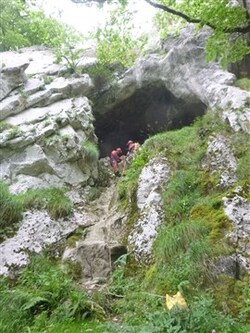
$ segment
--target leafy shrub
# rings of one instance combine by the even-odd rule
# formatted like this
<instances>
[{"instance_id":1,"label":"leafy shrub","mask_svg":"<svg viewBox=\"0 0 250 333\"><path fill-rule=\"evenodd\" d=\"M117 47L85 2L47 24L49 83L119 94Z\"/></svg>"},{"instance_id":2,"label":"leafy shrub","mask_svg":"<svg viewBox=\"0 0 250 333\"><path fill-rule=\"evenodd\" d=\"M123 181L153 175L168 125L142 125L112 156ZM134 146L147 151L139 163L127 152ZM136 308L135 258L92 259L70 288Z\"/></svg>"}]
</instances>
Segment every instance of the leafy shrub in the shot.
<instances>
[{"instance_id":1,"label":"leafy shrub","mask_svg":"<svg viewBox=\"0 0 250 333\"><path fill-rule=\"evenodd\" d=\"M86 140L82 142L81 146L85 154L87 160L91 161L92 162L97 162L97 161L99 158L99 152L98 148L96 144L90 141Z\"/></svg>"},{"instance_id":2,"label":"leafy shrub","mask_svg":"<svg viewBox=\"0 0 250 333\"><path fill-rule=\"evenodd\" d=\"M68 37L73 42L79 38L74 30L68 26L53 19L46 17L42 11L32 11L24 1L18 0L0 0L1 15L0 34L0 51L15 49L22 47L34 45L44 45L52 47L60 47Z\"/></svg>"},{"instance_id":3,"label":"leafy shrub","mask_svg":"<svg viewBox=\"0 0 250 333\"><path fill-rule=\"evenodd\" d=\"M81 57L82 57L84 53L83 49L79 48L75 48L72 44L72 40L70 43L68 42L61 47L57 49L54 50L55 56L56 54L56 58L55 63L59 63L63 61L63 59L66 60L66 65L68 70L70 74L77 73L77 67Z\"/></svg>"},{"instance_id":4,"label":"leafy shrub","mask_svg":"<svg viewBox=\"0 0 250 333\"><path fill-rule=\"evenodd\" d=\"M105 86L105 85L113 80L114 76L113 72L107 65L100 63L98 63L94 65L89 67L86 71L89 74L93 81L96 88L99 90Z\"/></svg>"}]
</instances>

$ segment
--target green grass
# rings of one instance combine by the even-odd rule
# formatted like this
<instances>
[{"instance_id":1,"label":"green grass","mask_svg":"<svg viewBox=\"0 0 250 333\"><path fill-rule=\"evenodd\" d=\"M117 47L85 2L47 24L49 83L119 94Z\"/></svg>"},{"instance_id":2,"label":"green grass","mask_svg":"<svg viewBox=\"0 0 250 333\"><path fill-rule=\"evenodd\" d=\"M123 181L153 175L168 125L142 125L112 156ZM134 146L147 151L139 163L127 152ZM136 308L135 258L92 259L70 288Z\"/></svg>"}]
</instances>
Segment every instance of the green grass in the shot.
<instances>
[{"instance_id":1,"label":"green grass","mask_svg":"<svg viewBox=\"0 0 250 333\"><path fill-rule=\"evenodd\" d=\"M63 189L53 188L48 189L41 189L29 190L26 192L17 196L18 201L21 203L24 209L33 209L31 208L40 209L46 209L52 218L59 218L67 216L72 212L73 205L70 199L66 197Z\"/></svg>"},{"instance_id":2,"label":"green grass","mask_svg":"<svg viewBox=\"0 0 250 333\"><path fill-rule=\"evenodd\" d=\"M250 79L246 78L241 78L243 79L239 79L235 82L235 86L236 86L247 91L250 91Z\"/></svg>"},{"instance_id":3,"label":"green grass","mask_svg":"<svg viewBox=\"0 0 250 333\"><path fill-rule=\"evenodd\" d=\"M70 321L68 322L64 322L55 324L47 328L46 329L46 333L104 333L103 329L98 322L90 321L82 321L76 322L78 321ZM41 331L33 332L32 330L32 333L41 333Z\"/></svg>"},{"instance_id":4,"label":"green grass","mask_svg":"<svg viewBox=\"0 0 250 333\"><path fill-rule=\"evenodd\" d=\"M19 222L22 218L22 206L15 196L12 195L9 191L8 186L4 183L0 181L0 231L1 229L0 236L0 240L4 235L4 234L8 233L8 230L11 230L15 224Z\"/></svg>"},{"instance_id":5,"label":"green grass","mask_svg":"<svg viewBox=\"0 0 250 333\"><path fill-rule=\"evenodd\" d=\"M82 142L81 146L85 154L87 160L91 162L97 162L97 161L99 158L99 152L98 148L96 144L87 140Z\"/></svg>"}]
</instances>

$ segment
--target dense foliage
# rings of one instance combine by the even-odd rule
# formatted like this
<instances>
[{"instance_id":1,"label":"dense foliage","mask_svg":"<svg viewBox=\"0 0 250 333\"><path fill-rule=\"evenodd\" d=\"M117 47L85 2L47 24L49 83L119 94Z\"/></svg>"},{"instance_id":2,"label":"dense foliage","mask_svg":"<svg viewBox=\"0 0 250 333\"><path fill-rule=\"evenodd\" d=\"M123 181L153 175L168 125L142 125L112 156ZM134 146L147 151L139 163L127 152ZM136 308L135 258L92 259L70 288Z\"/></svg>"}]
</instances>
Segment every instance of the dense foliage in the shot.
<instances>
[{"instance_id":1,"label":"dense foliage","mask_svg":"<svg viewBox=\"0 0 250 333\"><path fill-rule=\"evenodd\" d=\"M123 4L121 4L112 12L110 17L107 21L104 27L98 28L95 37L98 43L97 46L97 56L101 64L109 64L115 62L122 64L125 68L131 66L134 62L139 53L142 51L143 47L147 40L147 36L140 36L139 38L133 35L133 15L131 11L127 10Z\"/></svg>"},{"instance_id":2,"label":"dense foliage","mask_svg":"<svg viewBox=\"0 0 250 333\"><path fill-rule=\"evenodd\" d=\"M53 47L59 47L66 42L64 40L71 40L71 44L79 38L73 29L51 18L46 17L42 11L36 10L37 11L32 10L26 5L24 1L18 0L0 0L1 19L0 22L0 51L4 51L34 45L43 45Z\"/></svg>"},{"instance_id":3,"label":"dense foliage","mask_svg":"<svg viewBox=\"0 0 250 333\"><path fill-rule=\"evenodd\" d=\"M155 21L161 37L163 39L174 32L178 32L188 22L196 24L198 29L207 26L212 29L211 36L208 41L206 47L207 57L207 61L218 60L224 65L242 60L244 56L250 54L250 48L244 35L250 32L250 18L247 5L244 1L242 6L238 3L234 3L228 0L211 0L207 1L193 0L184 0L180 1L172 0L163 0L155 1L145 0L145 2L158 9ZM120 32L112 43L110 36L103 35L106 43L111 42L109 47L111 50L120 48L124 39L122 26L120 20L109 23L109 30ZM114 61L119 61L119 57L112 50L109 56ZM126 5L129 1L118 1L122 6ZM132 39L131 34L125 34L128 40ZM103 45L98 46L104 50Z\"/></svg>"}]
</instances>

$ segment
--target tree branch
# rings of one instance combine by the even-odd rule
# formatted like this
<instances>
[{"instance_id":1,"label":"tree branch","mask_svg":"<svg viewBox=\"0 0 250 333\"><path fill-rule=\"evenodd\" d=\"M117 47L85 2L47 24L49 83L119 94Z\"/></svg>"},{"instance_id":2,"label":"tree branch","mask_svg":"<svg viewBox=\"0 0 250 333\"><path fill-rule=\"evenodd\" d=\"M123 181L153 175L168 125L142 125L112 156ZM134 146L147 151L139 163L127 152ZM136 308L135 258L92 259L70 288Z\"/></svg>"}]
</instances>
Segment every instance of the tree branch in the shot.
<instances>
[{"instance_id":1,"label":"tree branch","mask_svg":"<svg viewBox=\"0 0 250 333\"><path fill-rule=\"evenodd\" d=\"M202 25L206 25L210 27L215 30L217 29L216 26L215 26L209 22L205 22L199 19L189 17L189 16L179 11L177 11L164 5L157 3L154 2L150 0L145 0L147 3L155 8L157 8L172 14L180 17L190 23L201 23ZM236 27L232 29L223 29L222 31L226 33L232 33L237 32L245 34L246 33L250 32L250 21L249 24L247 26L243 27Z\"/></svg>"}]
</instances>

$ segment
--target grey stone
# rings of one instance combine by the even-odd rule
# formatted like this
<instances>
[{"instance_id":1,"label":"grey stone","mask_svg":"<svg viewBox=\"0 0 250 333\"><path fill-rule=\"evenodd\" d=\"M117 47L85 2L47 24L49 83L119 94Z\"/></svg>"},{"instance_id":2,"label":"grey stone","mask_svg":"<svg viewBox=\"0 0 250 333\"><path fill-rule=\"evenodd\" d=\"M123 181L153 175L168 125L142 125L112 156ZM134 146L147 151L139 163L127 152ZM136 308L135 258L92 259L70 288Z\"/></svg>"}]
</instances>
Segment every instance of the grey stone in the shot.
<instances>
[{"instance_id":1,"label":"grey stone","mask_svg":"<svg viewBox=\"0 0 250 333\"><path fill-rule=\"evenodd\" d=\"M163 188L166 184L170 175L170 169L166 158L158 157L153 159L143 168L138 181L137 200L137 204L139 216L134 225L133 228L128 237L128 247L133 250L136 260L143 264L151 262L152 257L152 248L153 242L157 234L159 228L163 221L164 214L161 205L162 205L161 194Z\"/></svg>"},{"instance_id":2,"label":"grey stone","mask_svg":"<svg viewBox=\"0 0 250 333\"><path fill-rule=\"evenodd\" d=\"M224 188L227 188L231 186L236 183L237 179L236 174L236 170L237 164L236 159L230 147L230 143L224 136L220 135L216 135L214 136L210 136L208 143L207 153L202 163L202 167L208 169L212 173L219 173L220 177L220 181L219 185Z\"/></svg>"},{"instance_id":3,"label":"grey stone","mask_svg":"<svg viewBox=\"0 0 250 333\"><path fill-rule=\"evenodd\" d=\"M235 194L235 196L231 198L224 197L224 211L227 216L232 223L233 230L227 234L227 237L234 246L236 254L237 262L239 263L240 267L250 272L250 202L239 194Z\"/></svg>"},{"instance_id":4,"label":"grey stone","mask_svg":"<svg viewBox=\"0 0 250 333\"><path fill-rule=\"evenodd\" d=\"M45 85L43 81L39 79L33 78L29 78L31 79L28 79L23 88L23 90L25 94L30 95L34 94L39 91L45 89Z\"/></svg>"},{"instance_id":5,"label":"grey stone","mask_svg":"<svg viewBox=\"0 0 250 333\"><path fill-rule=\"evenodd\" d=\"M82 265L82 275L86 279L92 280L93 278L102 277L107 277L111 271L111 265L110 258L109 249L108 245L104 242L90 242L92 243L83 242L85 243L79 244L77 254L78 258L78 262Z\"/></svg>"},{"instance_id":6,"label":"grey stone","mask_svg":"<svg viewBox=\"0 0 250 333\"><path fill-rule=\"evenodd\" d=\"M4 61L6 60L3 55L2 53L1 55L1 61L2 67L0 70L0 100L1 100L7 96L12 90L18 87L25 82L26 82L27 78L24 72L26 68L27 68L29 64L25 61L20 60L15 63L13 62L9 63L9 61ZM9 58L11 53L9 51Z\"/></svg>"},{"instance_id":7,"label":"grey stone","mask_svg":"<svg viewBox=\"0 0 250 333\"><path fill-rule=\"evenodd\" d=\"M25 212L24 214L22 223L16 235L0 244L0 275L8 275L12 266L14 266L18 269L26 265L29 261L29 253L40 253L46 246L57 243L59 241L65 238L81 225L86 223L84 216L76 212L67 218L55 220L50 217L47 212L34 210Z\"/></svg>"}]
</instances>

